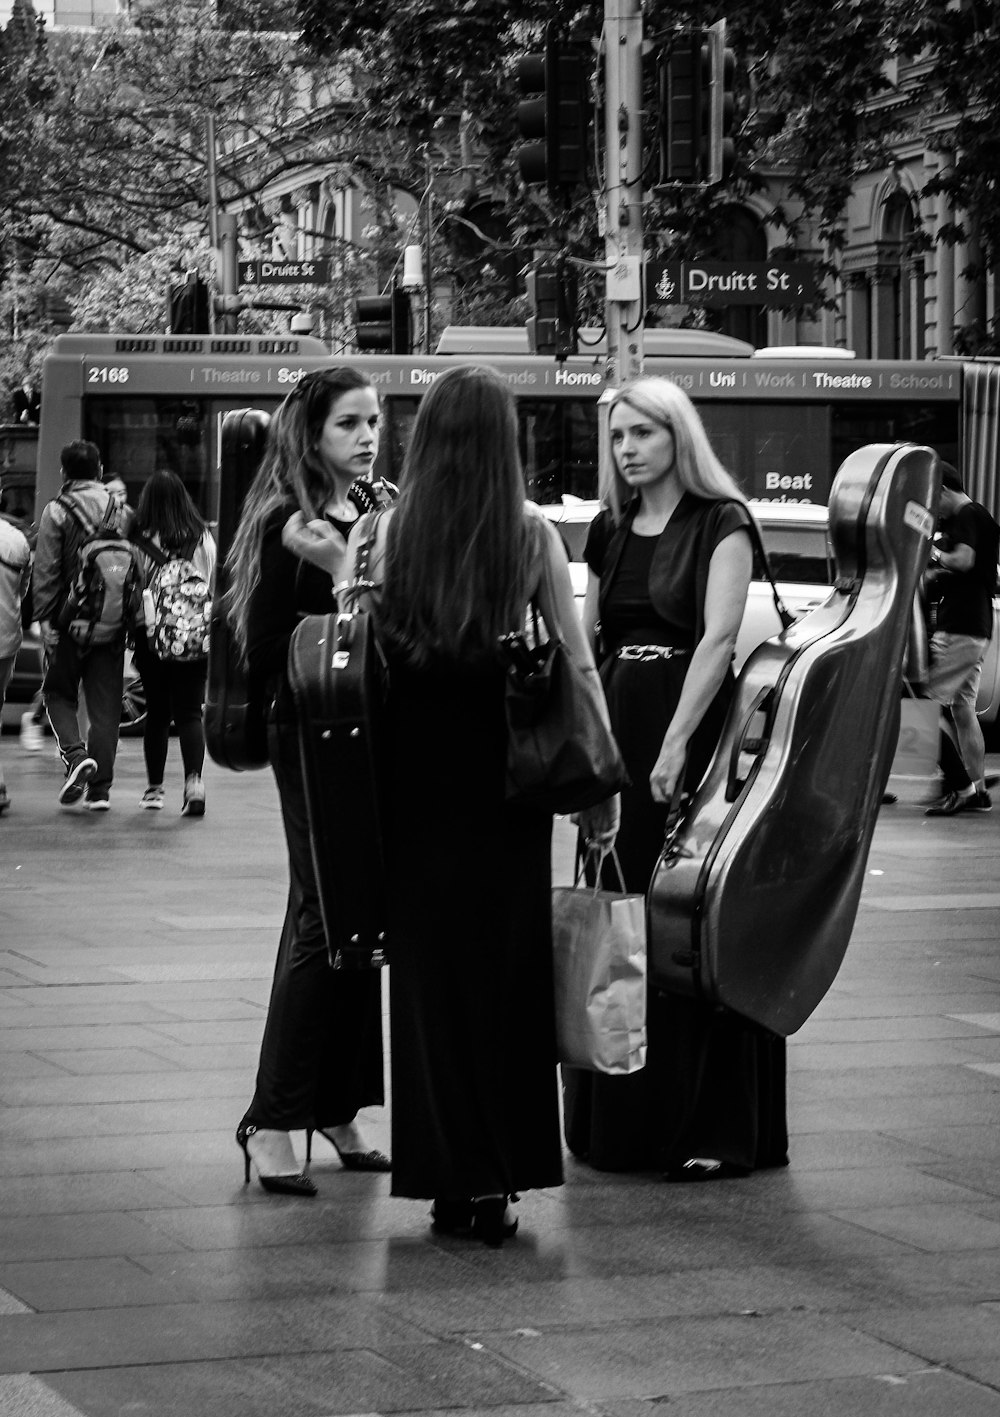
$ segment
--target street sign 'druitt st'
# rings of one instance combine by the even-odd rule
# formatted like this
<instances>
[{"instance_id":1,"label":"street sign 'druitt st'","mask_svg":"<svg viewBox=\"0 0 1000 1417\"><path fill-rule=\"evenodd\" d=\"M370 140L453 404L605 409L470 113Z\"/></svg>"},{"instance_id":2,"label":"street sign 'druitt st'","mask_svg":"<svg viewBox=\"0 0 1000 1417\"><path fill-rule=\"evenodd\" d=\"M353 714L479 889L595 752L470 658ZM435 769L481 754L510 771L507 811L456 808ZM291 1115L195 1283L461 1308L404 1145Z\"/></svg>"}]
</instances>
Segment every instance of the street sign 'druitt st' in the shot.
<instances>
[{"instance_id":1,"label":"street sign 'druitt st'","mask_svg":"<svg viewBox=\"0 0 1000 1417\"><path fill-rule=\"evenodd\" d=\"M646 265L646 299L648 305L667 304L799 306L813 304L822 298L817 267L811 262L712 262L649 261Z\"/></svg>"},{"instance_id":2,"label":"street sign 'druitt st'","mask_svg":"<svg viewBox=\"0 0 1000 1417\"><path fill-rule=\"evenodd\" d=\"M308 260L248 260L240 262L239 271L240 283L246 285L329 284L331 263L328 257Z\"/></svg>"}]
</instances>

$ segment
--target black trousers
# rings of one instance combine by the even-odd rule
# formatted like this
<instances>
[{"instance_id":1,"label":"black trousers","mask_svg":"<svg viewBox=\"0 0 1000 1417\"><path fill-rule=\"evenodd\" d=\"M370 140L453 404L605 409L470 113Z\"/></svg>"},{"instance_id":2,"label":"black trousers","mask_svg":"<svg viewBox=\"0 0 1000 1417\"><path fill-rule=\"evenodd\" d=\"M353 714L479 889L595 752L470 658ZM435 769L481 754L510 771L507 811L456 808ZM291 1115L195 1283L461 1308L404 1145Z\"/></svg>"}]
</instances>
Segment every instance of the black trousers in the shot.
<instances>
[{"instance_id":1,"label":"black trousers","mask_svg":"<svg viewBox=\"0 0 1000 1417\"><path fill-rule=\"evenodd\" d=\"M287 1130L336 1126L350 1122L362 1107L384 1103L381 1009L381 970L332 970L316 885L297 731L293 722L269 728L269 752L278 788L289 857L290 887L260 1055L255 1094L245 1118L260 1127Z\"/></svg>"},{"instance_id":2,"label":"black trousers","mask_svg":"<svg viewBox=\"0 0 1000 1417\"><path fill-rule=\"evenodd\" d=\"M143 745L149 785L162 785L168 752L171 721L175 724L178 732L184 775L201 774L205 755L203 715L207 674L207 659L184 661L163 661L149 649L141 631L135 640L134 659L143 682L146 704Z\"/></svg>"}]
</instances>

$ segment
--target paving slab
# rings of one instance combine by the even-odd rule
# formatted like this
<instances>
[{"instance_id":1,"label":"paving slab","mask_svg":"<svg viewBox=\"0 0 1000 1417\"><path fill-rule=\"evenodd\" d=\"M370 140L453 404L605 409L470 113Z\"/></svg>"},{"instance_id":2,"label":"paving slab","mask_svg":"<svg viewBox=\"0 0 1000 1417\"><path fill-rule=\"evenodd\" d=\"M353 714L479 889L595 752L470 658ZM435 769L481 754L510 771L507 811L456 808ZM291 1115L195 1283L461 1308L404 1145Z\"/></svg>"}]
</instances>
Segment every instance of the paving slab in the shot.
<instances>
[{"instance_id":1,"label":"paving slab","mask_svg":"<svg viewBox=\"0 0 1000 1417\"><path fill-rule=\"evenodd\" d=\"M287 883L278 804L269 776L206 770L208 812L201 824L137 810L144 779L140 744L122 743L112 812L102 819L57 809L58 764L21 756L9 737L0 746L13 803L0 834L0 1407L1 1417L337 1417L363 1414L664 1417L1000 1417L1000 813L972 822L927 819L907 799L879 816L853 941L832 991L789 1044L790 1168L706 1187L667 1187L655 1175L605 1176L566 1157L566 1186L522 1197L520 1236L497 1252L429 1232L427 1203L392 1199L387 1177L350 1175L320 1142L311 1167L321 1194L308 1202L247 1188L232 1132L250 1094ZM371 1142L389 1150L389 1109L365 1109ZM572 833L557 823L555 854L562 880L571 873Z\"/></svg>"}]
</instances>

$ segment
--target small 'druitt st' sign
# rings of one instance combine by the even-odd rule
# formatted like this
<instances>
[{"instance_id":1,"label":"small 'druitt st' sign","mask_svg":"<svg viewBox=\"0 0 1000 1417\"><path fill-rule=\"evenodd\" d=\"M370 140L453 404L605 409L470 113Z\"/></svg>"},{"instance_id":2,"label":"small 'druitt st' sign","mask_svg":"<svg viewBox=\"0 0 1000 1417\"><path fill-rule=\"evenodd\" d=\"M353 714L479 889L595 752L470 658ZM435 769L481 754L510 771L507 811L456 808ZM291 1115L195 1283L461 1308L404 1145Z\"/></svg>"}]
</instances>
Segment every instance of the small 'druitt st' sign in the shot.
<instances>
[{"instance_id":1,"label":"small 'druitt st' sign","mask_svg":"<svg viewBox=\"0 0 1000 1417\"><path fill-rule=\"evenodd\" d=\"M646 267L646 304L694 304L710 306L750 305L783 306L811 305L821 299L817 267L810 262L690 262L648 261Z\"/></svg>"},{"instance_id":2,"label":"small 'druitt st' sign","mask_svg":"<svg viewBox=\"0 0 1000 1417\"><path fill-rule=\"evenodd\" d=\"M328 257L309 260L249 260L239 263L240 283L246 285L271 285L326 284L330 279L330 261Z\"/></svg>"}]
</instances>

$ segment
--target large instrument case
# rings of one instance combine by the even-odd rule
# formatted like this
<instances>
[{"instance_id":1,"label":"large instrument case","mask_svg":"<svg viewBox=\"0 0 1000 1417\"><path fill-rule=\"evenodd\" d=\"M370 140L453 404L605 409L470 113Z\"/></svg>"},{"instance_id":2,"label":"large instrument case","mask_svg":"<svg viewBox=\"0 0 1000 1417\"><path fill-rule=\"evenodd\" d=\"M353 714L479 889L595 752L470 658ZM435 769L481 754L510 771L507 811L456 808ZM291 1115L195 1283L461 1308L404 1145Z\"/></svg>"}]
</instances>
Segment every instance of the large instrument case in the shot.
<instances>
[{"instance_id":1,"label":"large instrument case","mask_svg":"<svg viewBox=\"0 0 1000 1417\"><path fill-rule=\"evenodd\" d=\"M825 995L843 960L856 917L872 835L893 756L898 725L902 669L916 588L928 558L940 486L939 460L931 448L912 445L868 445L848 457L836 476L830 499L830 534L839 576L828 600L786 631L756 648L743 667L718 751L676 835L670 836L652 877L648 899L649 969L652 984L720 1005L782 1036L798 1030Z\"/></svg>"},{"instance_id":2,"label":"large instrument case","mask_svg":"<svg viewBox=\"0 0 1000 1417\"><path fill-rule=\"evenodd\" d=\"M263 456L270 416L262 410L248 408L230 411L223 418L220 443L220 501L217 534L218 554L212 616L205 716L206 744L211 759L222 766L239 772L267 765L266 727L267 703L251 689L245 664L239 654L223 608L223 598L229 586L225 562L237 529L243 503Z\"/></svg>"}]
</instances>

